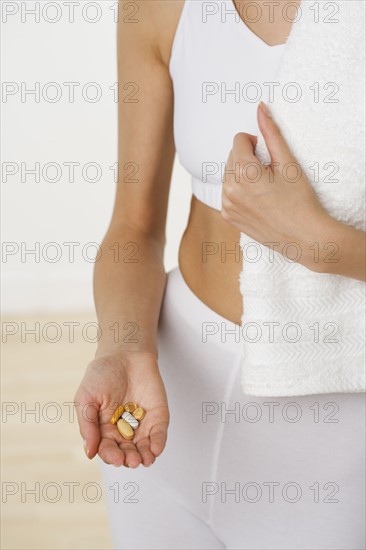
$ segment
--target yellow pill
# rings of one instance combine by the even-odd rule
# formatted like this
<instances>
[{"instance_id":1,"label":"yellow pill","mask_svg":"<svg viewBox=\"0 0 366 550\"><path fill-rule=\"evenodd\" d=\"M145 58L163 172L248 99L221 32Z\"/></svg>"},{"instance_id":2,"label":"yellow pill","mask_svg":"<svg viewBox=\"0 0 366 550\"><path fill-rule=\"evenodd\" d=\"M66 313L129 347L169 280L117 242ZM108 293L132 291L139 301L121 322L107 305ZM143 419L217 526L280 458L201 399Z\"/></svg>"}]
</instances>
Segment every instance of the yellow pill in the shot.
<instances>
[{"instance_id":1,"label":"yellow pill","mask_svg":"<svg viewBox=\"0 0 366 550\"><path fill-rule=\"evenodd\" d=\"M133 413L138 407L137 403L133 402L129 402L124 405L124 411L131 413Z\"/></svg>"},{"instance_id":2,"label":"yellow pill","mask_svg":"<svg viewBox=\"0 0 366 550\"><path fill-rule=\"evenodd\" d=\"M119 406L113 414L110 420L110 421L112 424L116 424L119 419L122 415L124 411L124 406L122 405L120 406Z\"/></svg>"},{"instance_id":3,"label":"yellow pill","mask_svg":"<svg viewBox=\"0 0 366 550\"><path fill-rule=\"evenodd\" d=\"M146 413L144 409L141 407L137 407L132 414L136 420L141 421L144 417Z\"/></svg>"},{"instance_id":4,"label":"yellow pill","mask_svg":"<svg viewBox=\"0 0 366 550\"><path fill-rule=\"evenodd\" d=\"M122 418L118 420L117 425L118 430L122 437L127 440L132 440L134 436L134 431L130 424L123 419Z\"/></svg>"}]
</instances>

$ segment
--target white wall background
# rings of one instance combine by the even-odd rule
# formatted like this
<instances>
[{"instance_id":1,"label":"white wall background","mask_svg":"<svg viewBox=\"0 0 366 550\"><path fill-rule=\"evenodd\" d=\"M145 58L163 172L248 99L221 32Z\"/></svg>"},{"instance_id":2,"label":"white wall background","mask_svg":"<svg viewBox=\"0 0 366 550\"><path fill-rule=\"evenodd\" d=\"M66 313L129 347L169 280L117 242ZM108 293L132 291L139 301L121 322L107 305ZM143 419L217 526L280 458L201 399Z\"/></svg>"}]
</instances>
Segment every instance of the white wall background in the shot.
<instances>
[{"instance_id":1,"label":"white wall background","mask_svg":"<svg viewBox=\"0 0 366 550\"><path fill-rule=\"evenodd\" d=\"M79 1L1 2L2 50L2 165L2 311L6 314L93 310L92 281L94 246L87 244L101 242L110 219L115 191L114 174L110 168L117 160L117 107L111 87L116 83L116 32L117 2L100 0L96 2ZM177 265L178 244L187 220L191 195L189 177L176 161L171 190L167 231L166 270ZM99 181L87 181L97 177L97 170L90 167L85 171L87 163L96 163L99 168ZM71 170L66 163L76 163L74 181L70 177ZM64 83L78 83L74 88L74 101L70 100L72 86ZM72 260L71 246L63 243L76 243ZM98 101L92 102L98 89L101 96ZM35 249L37 255L26 252ZM39 174L29 173L36 168ZM37 96L28 90L37 90ZM97 86L88 86L93 81Z\"/></svg>"}]
</instances>

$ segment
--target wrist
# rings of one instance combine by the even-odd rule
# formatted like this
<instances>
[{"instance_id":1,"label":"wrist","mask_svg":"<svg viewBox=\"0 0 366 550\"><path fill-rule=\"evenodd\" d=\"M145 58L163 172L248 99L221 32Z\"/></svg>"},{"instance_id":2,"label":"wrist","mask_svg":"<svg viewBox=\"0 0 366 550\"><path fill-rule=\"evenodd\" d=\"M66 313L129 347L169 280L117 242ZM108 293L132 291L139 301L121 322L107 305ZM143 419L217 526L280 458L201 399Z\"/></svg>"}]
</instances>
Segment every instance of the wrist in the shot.
<instances>
[{"instance_id":1,"label":"wrist","mask_svg":"<svg viewBox=\"0 0 366 550\"><path fill-rule=\"evenodd\" d=\"M125 346L118 346L111 347L99 346L95 354L95 359L101 359L112 356L120 359L127 363L134 362L138 358L140 361L141 359L151 361L157 363L158 357L157 349L149 349L149 350L137 348L133 348Z\"/></svg>"},{"instance_id":2,"label":"wrist","mask_svg":"<svg viewBox=\"0 0 366 550\"><path fill-rule=\"evenodd\" d=\"M130 354L148 354L153 355L157 358L158 353L157 344L156 330L151 329L146 329L136 322L122 323L114 323L124 328L115 331L115 326L113 332L104 328L108 324L105 322L99 322L103 328L102 335L98 342L95 357L97 359L102 356L111 355L126 356Z\"/></svg>"},{"instance_id":3,"label":"wrist","mask_svg":"<svg viewBox=\"0 0 366 550\"><path fill-rule=\"evenodd\" d=\"M303 247L304 253L302 257L301 264L308 269L314 272L321 273L331 273L333 265L339 263L339 252L341 248L341 237L344 226L326 212L322 212L317 219L311 226L311 233L308 237L306 243Z\"/></svg>"}]
</instances>

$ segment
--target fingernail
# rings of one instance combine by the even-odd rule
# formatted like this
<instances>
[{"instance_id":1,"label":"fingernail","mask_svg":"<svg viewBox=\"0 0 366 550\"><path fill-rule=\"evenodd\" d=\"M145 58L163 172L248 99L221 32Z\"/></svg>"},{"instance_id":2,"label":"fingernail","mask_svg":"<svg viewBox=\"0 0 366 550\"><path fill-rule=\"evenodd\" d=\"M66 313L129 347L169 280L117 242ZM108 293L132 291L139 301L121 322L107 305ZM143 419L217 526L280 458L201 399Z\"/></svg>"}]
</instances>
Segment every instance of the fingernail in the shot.
<instances>
[{"instance_id":1,"label":"fingernail","mask_svg":"<svg viewBox=\"0 0 366 550\"><path fill-rule=\"evenodd\" d=\"M262 101L260 102L260 106L262 110L267 117L271 118L271 114L269 109L267 105Z\"/></svg>"},{"instance_id":2,"label":"fingernail","mask_svg":"<svg viewBox=\"0 0 366 550\"><path fill-rule=\"evenodd\" d=\"M83 441L84 449L86 455L89 459L89 450L86 445L86 440L84 439Z\"/></svg>"}]
</instances>

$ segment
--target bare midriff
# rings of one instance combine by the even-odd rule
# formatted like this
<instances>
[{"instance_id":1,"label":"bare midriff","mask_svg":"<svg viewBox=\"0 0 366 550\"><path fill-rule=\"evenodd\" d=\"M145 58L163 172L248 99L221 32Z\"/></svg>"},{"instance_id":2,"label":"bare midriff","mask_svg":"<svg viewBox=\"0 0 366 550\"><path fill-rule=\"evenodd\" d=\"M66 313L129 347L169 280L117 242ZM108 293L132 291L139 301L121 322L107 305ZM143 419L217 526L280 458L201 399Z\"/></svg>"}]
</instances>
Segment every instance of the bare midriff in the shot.
<instances>
[{"instance_id":1,"label":"bare midriff","mask_svg":"<svg viewBox=\"0 0 366 550\"><path fill-rule=\"evenodd\" d=\"M240 246L240 232L223 219L220 212L209 207L198 200L193 196L188 224L181 241L179 252L179 266L184 280L197 297L211 309L223 317L233 322L240 324L243 310L239 282L239 277L242 267L242 256Z\"/></svg>"}]
</instances>

